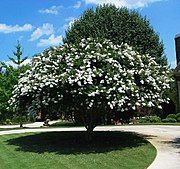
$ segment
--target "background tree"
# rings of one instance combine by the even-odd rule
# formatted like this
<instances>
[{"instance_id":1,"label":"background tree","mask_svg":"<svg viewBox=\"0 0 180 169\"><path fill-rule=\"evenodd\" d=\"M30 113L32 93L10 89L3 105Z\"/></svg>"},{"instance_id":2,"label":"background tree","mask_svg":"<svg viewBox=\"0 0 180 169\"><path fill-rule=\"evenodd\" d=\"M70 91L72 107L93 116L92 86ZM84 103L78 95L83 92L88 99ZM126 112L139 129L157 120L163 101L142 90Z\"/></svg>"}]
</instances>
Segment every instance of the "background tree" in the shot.
<instances>
[{"instance_id":1,"label":"background tree","mask_svg":"<svg viewBox=\"0 0 180 169\"><path fill-rule=\"evenodd\" d=\"M95 10L91 9L86 10L80 18L76 20L66 32L66 37L64 38L64 42L71 43L80 43L81 39L90 37L95 38L103 38L111 40L115 44L127 43L128 44L141 54L148 54L153 57L155 57L155 59L158 64L165 65L167 64L167 60L164 54L164 49L163 44L160 40L158 35L153 29L146 17L142 17L139 13L133 10L129 10L126 8L118 8L113 5L105 5L101 6L97 6Z\"/></svg>"},{"instance_id":2,"label":"background tree","mask_svg":"<svg viewBox=\"0 0 180 169\"><path fill-rule=\"evenodd\" d=\"M14 67L3 62L0 62L0 122L5 122L7 119L10 120L13 118L14 114L12 107L9 107L8 101L12 95L12 93L14 85L16 85L18 81L18 76L19 78L20 74L25 72L31 66L27 65L22 65L22 63L28 58L26 57L22 58L22 53L23 55L21 44L17 40L16 50L14 53L13 51L14 57L9 57L9 59L18 67Z\"/></svg>"},{"instance_id":3,"label":"background tree","mask_svg":"<svg viewBox=\"0 0 180 169\"><path fill-rule=\"evenodd\" d=\"M22 58L23 50L22 52L22 47L19 41L17 41L17 45L15 46L16 50L16 51L13 52L14 56L13 57L9 57L10 60L19 67L20 67L20 65L29 57L26 57Z\"/></svg>"},{"instance_id":4,"label":"background tree","mask_svg":"<svg viewBox=\"0 0 180 169\"><path fill-rule=\"evenodd\" d=\"M7 119L11 120L13 118L14 114L12 107L9 107L8 100L11 98L14 85L16 85L17 84L19 75L24 72L28 69L29 69L29 67L28 65L19 67L18 69L4 63L0 63L2 64L3 71L0 74L0 121L1 123L6 121Z\"/></svg>"}]
</instances>

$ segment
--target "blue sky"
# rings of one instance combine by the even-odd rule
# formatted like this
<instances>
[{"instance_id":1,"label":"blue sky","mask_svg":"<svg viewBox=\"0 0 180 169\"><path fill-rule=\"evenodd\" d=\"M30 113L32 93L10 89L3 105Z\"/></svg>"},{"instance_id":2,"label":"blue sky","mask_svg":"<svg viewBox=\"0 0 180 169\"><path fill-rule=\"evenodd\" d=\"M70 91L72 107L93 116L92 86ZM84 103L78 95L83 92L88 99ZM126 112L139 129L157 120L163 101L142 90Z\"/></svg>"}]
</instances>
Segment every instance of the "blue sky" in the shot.
<instances>
[{"instance_id":1,"label":"blue sky","mask_svg":"<svg viewBox=\"0 0 180 169\"><path fill-rule=\"evenodd\" d=\"M159 35L165 46L165 53L168 59L169 64L173 67L175 66L175 55L174 38L176 34L180 33L180 0L31 0L27 1L23 0L1 0L0 3L0 61L8 61L8 55L11 56L18 39L20 41L23 47L24 56L28 56L30 58L35 54L43 51L45 48L62 43L62 38L65 34L65 31L69 25L73 22L73 20L81 16L81 15L87 8L94 7L99 4L108 3L114 3L117 7L125 6L131 9L135 9L139 11L142 15L147 17L154 29Z\"/></svg>"}]
</instances>

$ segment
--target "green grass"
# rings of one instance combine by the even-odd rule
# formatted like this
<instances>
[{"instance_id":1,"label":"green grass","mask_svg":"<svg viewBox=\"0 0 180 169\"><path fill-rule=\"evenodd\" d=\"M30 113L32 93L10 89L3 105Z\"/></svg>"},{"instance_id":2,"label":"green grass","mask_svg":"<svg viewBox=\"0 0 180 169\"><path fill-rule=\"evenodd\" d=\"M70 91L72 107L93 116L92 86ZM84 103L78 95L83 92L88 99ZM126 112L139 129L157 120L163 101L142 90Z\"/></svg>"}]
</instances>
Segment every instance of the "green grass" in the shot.
<instances>
[{"instance_id":1,"label":"green grass","mask_svg":"<svg viewBox=\"0 0 180 169\"><path fill-rule=\"evenodd\" d=\"M0 132L1 131L14 130L21 129L23 128L0 128Z\"/></svg>"},{"instance_id":2,"label":"green grass","mask_svg":"<svg viewBox=\"0 0 180 169\"><path fill-rule=\"evenodd\" d=\"M132 133L124 132L120 132L94 132L92 142L87 142L86 137L86 132L60 132L38 133L34 133L10 135L6 135L0 136L0 169L68 169L136 169L145 169L151 164L154 159L156 155L156 149L152 145L139 135Z\"/></svg>"},{"instance_id":3,"label":"green grass","mask_svg":"<svg viewBox=\"0 0 180 169\"><path fill-rule=\"evenodd\" d=\"M144 123L132 124L133 125L168 125L179 126L180 124L179 122L173 123L166 123L160 122L162 123Z\"/></svg>"}]
</instances>

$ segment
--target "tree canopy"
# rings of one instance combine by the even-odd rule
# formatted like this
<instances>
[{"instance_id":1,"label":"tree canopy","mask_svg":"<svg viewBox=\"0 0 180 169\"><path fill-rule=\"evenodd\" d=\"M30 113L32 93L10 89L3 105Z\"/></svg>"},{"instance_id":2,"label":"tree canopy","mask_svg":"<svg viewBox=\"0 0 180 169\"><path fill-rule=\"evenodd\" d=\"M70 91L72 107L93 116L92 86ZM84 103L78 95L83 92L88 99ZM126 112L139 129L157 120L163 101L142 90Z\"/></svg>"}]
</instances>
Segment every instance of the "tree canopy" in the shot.
<instances>
[{"instance_id":1,"label":"tree canopy","mask_svg":"<svg viewBox=\"0 0 180 169\"><path fill-rule=\"evenodd\" d=\"M13 57L9 57L10 60L19 67L28 57L26 57L22 58L23 50L22 52L22 47L19 41L17 41L17 45L15 46L16 50L16 51L13 52L14 57L13 55Z\"/></svg>"},{"instance_id":2,"label":"tree canopy","mask_svg":"<svg viewBox=\"0 0 180 169\"><path fill-rule=\"evenodd\" d=\"M17 67L16 66L14 67L3 62L0 62L0 122L4 122L5 120L10 119L14 116L14 113L12 107L9 107L8 100L11 98L14 85L18 83L18 78L20 74L25 72L28 68L29 70L29 65L22 65L22 63L28 58L26 57L22 58L22 54L23 54L21 45L18 40L17 42L16 49L13 53L14 56L9 58Z\"/></svg>"},{"instance_id":3,"label":"tree canopy","mask_svg":"<svg viewBox=\"0 0 180 169\"><path fill-rule=\"evenodd\" d=\"M18 83L18 78L20 74L21 73L25 72L29 67L30 66L22 66L18 68L18 69L11 66L4 64L6 63L1 63L2 70L0 74L0 122L2 122L8 119L11 119L14 115L13 108L11 107L9 107L8 100L11 98L14 85Z\"/></svg>"},{"instance_id":4,"label":"tree canopy","mask_svg":"<svg viewBox=\"0 0 180 169\"><path fill-rule=\"evenodd\" d=\"M75 21L69 28L66 32L66 37L64 38L64 42L71 43L78 43L84 38L103 38L111 40L115 44L127 43L128 44L141 54L148 54L153 57L155 57L155 61L159 64L163 65L167 65L167 60L164 54L164 49L163 44L160 40L158 35L153 29L146 17L142 17L139 13L133 10L129 10L126 8L118 8L113 5L105 5L101 6L98 6L95 10L91 9L86 10L80 18L75 20Z\"/></svg>"},{"instance_id":5,"label":"tree canopy","mask_svg":"<svg viewBox=\"0 0 180 169\"><path fill-rule=\"evenodd\" d=\"M19 79L18 83L14 88L13 95L10 101L11 106L17 109L20 107L26 109L31 109L35 112L54 113L52 112L61 111L75 115L79 113L87 129L91 130L109 113L116 111L122 112L137 108L137 106L146 107L159 107L162 102L167 101L167 98L163 98L162 91L169 88L169 82L171 82L170 73L167 67L157 64L154 57L147 55L141 55L127 44L117 45L108 40L87 38L88 39L82 39L80 43L74 44L67 44L47 50L40 55L36 57L34 66L29 70Z\"/></svg>"}]
</instances>

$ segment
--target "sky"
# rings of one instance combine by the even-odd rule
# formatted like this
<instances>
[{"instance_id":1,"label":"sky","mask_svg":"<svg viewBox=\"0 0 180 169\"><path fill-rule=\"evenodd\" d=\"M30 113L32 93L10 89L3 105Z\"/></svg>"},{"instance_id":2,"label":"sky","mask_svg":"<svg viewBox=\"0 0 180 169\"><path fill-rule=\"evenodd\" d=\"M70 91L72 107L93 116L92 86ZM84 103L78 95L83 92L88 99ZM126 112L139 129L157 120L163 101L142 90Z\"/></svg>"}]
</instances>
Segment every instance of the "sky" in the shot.
<instances>
[{"instance_id":1,"label":"sky","mask_svg":"<svg viewBox=\"0 0 180 169\"><path fill-rule=\"evenodd\" d=\"M125 6L130 9L134 9L138 11L141 15L146 17L150 22L155 31L160 37L164 44L165 49L165 53L168 59L168 62L171 67L175 67L176 63L175 60L175 46L174 41L175 35L180 33L180 0L27 0L29 1L21 0L0 0L0 61L5 61L9 64L8 56L12 56L14 50L18 39L23 47L23 56L28 56L30 59L35 54L42 52L45 49L51 46L56 46L62 44L62 39L65 35L65 32L69 26L73 23L74 20L79 18L86 9L91 8L95 8L97 5L107 3L112 3L119 7Z\"/></svg>"}]
</instances>

